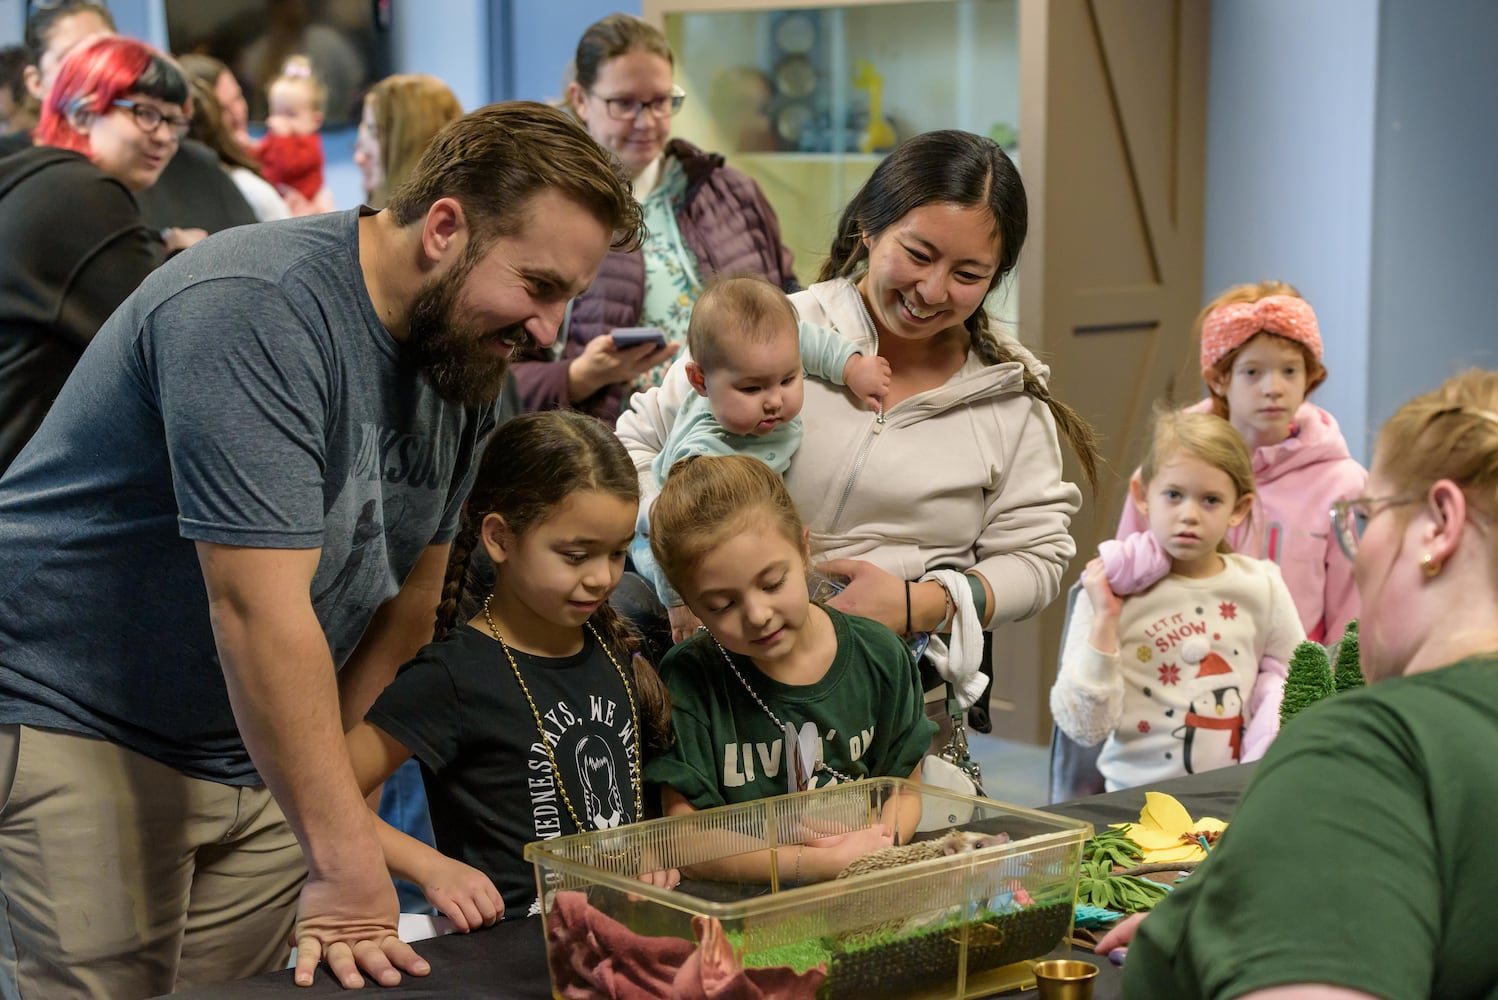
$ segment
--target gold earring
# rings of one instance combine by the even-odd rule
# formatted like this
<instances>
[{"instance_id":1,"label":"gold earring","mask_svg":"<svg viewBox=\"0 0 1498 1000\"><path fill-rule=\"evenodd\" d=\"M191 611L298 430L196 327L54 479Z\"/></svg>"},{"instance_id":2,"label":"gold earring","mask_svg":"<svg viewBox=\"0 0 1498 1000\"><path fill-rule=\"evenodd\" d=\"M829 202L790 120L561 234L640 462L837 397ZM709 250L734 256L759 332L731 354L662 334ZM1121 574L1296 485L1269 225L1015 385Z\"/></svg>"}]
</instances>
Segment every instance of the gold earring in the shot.
<instances>
[{"instance_id":1,"label":"gold earring","mask_svg":"<svg viewBox=\"0 0 1498 1000\"><path fill-rule=\"evenodd\" d=\"M1439 560L1435 559L1430 553L1426 553L1422 558L1420 562L1421 569L1425 577L1430 578L1434 578L1441 572L1442 566Z\"/></svg>"}]
</instances>

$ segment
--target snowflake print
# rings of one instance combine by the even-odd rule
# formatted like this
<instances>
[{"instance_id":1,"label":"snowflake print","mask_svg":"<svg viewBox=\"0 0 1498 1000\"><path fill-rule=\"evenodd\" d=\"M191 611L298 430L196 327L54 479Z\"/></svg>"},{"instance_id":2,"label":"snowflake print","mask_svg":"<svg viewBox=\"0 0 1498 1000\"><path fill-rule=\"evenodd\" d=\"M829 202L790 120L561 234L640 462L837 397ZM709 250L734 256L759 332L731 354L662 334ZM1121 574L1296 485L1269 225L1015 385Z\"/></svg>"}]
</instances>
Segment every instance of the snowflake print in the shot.
<instances>
[{"instance_id":1,"label":"snowflake print","mask_svg":"<svg viewBox=\"0 0 1498 1000\"><path fill-rule=\"evenodd\" d=\"M1230 601L1224 601L1219 606L1219 613L1224 620L1235 620L1237 612L1236 605Z\"/></svg>"},{"instance_id":2,"label":"snowflake print","mask_svg":"<svg viewBox=\"0 0 1498 1000\"><path fill-rule=\"evenodd\" d=\"M1162 664L1158 669L1159 678L1161 683L1167 685L1173 685L1178 684L1180 677L1180 671L1178 665L1174 664Z\"/></svg>"},{"instance_id":3,"label":"snowflake print","mask_svg":"<svg viewBox=\"0 0 1498 1000\"><path fill-rule=\"evenodd\" d=\"M1146 720L1140 720L1137 726L1138 730L1141 734L1145 734L1149 733L1151 728L1150 723Z\"/></svg>"},{"instance_id":4,"label":"snowflake print","mask_svg":"<svg viewBox=\"0 0 1498 1000\"><path fill-rule=\"evenodd\" d=\"M1136 650L1136 658L1143 663L1149 663L1153 655L1151 648L1146 645L1140 645Z\"/></svg>"}]
</instances>

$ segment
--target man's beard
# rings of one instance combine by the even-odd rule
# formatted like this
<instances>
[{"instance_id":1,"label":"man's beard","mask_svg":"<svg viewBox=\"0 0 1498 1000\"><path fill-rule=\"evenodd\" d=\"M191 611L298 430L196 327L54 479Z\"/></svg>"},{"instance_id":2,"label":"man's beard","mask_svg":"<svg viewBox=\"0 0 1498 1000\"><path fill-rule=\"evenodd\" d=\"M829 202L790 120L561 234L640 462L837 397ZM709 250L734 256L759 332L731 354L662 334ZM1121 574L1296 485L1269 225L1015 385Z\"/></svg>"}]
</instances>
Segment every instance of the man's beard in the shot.
<instances>
[{"instance_id":1,"label":"man's beard","mask_svg":"<svg viewBox=\"0 0 1498 1000\"><path fill-rule=\"evenodd\" d=\"M457 303L466 277L472 269L472 262L464 261L447 274L420 288L408 314L407 336L402 348L402 358L420 370L434 390L445 400L469 407L493 404L503 391L510 355L503 347L511 344L516 352L526 347L530 340L522 325L517 324L497 330L485 330L457 318Z\"/></svg>"}]
</instances>

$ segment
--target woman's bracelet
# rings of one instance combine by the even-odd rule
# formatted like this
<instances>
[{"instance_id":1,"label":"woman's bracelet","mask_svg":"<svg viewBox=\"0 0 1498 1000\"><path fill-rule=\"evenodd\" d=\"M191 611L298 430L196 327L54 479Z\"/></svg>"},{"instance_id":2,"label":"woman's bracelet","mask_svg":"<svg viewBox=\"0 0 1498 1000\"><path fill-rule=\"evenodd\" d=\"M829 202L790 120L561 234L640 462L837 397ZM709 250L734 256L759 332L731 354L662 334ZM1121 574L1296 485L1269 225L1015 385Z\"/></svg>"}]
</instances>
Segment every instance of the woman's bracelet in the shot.
<instances>
[{"instance_id":1,"label":"woman's bracelet","mask_svg":"<svg viewBox=\"0 0 1498 1000\"><path fill-rule=\"evenodd\" d=\"M801 870L802 854L804 850L804 845L798 845L797 855L796 855L793 878L793 884L799 885L801 881L800 874Z\"/></svg>"},{"instance_id":2,"label":"woman's bracelet","mask_svg":"<svg viewBox=\"0 0 1498 1000\"><path fill-rule=\"evenodd\" d=\"M969 572L964 574L972 592L973 601L980 627L987 626L987 594L983 579L976 573Z\"/></svg>"},{"instance_id":3,"label":"woman's bracelet","mask_svg":"<svg viewBox=\"0 0 1498 1000\"><path fill-rule=\"evenodd\" d=\"M905 599L905 628L902 636L909 637L912 633L911 592L911 581L904 581Z\"/></svg>"}]
</instances>

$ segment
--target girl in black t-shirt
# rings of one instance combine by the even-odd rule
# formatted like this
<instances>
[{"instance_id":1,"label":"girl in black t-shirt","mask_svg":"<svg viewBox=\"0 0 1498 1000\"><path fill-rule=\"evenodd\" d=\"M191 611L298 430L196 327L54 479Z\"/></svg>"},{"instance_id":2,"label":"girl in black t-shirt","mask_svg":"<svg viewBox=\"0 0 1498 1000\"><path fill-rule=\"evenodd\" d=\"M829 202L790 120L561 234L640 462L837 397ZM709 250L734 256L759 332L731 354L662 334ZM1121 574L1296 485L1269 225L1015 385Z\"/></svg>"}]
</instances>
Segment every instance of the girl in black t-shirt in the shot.
<instances>
[{"instance_id":1,"label":"girl in black t-shirt","mask_svg":"<svg viewBox=\"0 0 1498 1000\"><path fill-rule=\"evenodd\" d=\"M633 822L642 817L641 754L669 744L669 702L663 685L638 650L638 639L607 601L622 574L638 506L639 485L627 452L605 425L570 410L518 416L498 428L482 460L452 553L434 638L399 674L346 739L356 775L367 794L413 755L420 762L431 808L437 851L383 823L378 831L391 873L419 885L429 901L462 932L493 923L502 916L537 912L534 875L522 856L525 843ZM494 585L467 622L456 624L473 588L471 557L480 545L494 565ZM675 870L641 875L665 886L680 880Z\"/></svg>"}]
</instances>

